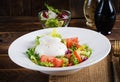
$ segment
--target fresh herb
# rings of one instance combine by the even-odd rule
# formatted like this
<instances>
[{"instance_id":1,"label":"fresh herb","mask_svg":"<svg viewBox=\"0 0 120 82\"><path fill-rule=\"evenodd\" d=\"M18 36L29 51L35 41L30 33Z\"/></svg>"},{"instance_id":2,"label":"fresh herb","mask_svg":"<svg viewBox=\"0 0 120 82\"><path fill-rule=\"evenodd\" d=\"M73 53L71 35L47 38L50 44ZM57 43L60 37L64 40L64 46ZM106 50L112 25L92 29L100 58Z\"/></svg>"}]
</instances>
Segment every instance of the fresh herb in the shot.
<instances>
[{"instance_id":1,"label":"fresh herb","mask_svg":"<svg viewBox=\"0 0 120 82\"><path fill-rule=\"evenodd\" d=\"M57 58L64 58L64 56L54 56Z\"/></svg>"},{"instance_id":2,"label":"fresh herb","mask_svg":"<svg viewBox=\"0 0 120 82\"><path fill-rule=\"evenodd\" d=\"M40 40L39 42L40 37L38 35L35 40L35 47L40 44Z\"/></svg>"},{"instance_id":3,"label":"fresh herb","mask_svg":"<svg viewBox=\"0 0 120 82\"><path fill-rule=\"evenodd\" d=\"M85 53L86 57L87 55L89 58L92 53L92 49L90 47L87 51L86 49L86 55Z\"/></svg>"},{"instance_id":4,"label":"fresh herb","mask_svg":"<svg viewBox=\"0 0 120 82\"><path fill-rule=\"evenodd\" d=\"M79 64L79 61L78 60L72 52L72 54L70 58L70 62L71 62L75 65Z\"/></svg>"},{"instance_id":5,"label":"fresh herb","mask_svg":"<svg viewBox=\"0 0 120 82\"><path fill-rule=\"evenodd\" d=\"M64 22L65 21L59 21L58 19L52 18L50 19L49 19L45 22L45 26L48 27L62 27L62 26Z\"/></svg>"},{"instance_id":6,"label":"fresh herb","mask_svg":"<svg viewBox=\"0 0 120 82\"><path fill-rule=\"evenodd\" d=\"M55 65L50 62L40 62L41 67L42 66L49 67L53 67Z\"/></svg>"},{"instance_id":7,"label":"fresh herb","mask_svg":"<svg viewBox=\"0 0 120 82\"><path fill-rule=\"evenodd\" d=\"M71 51L75 51L77 49L76 45L72 45L71 50Z\"/></svg>"},{"instance_id":8,"label":"fresh herb","mask_svg":"<svg viewBox=\"0 0 120 82\"><path fill-rule=\"evenodd\" d=\"M59 10L54 8L55 7L49 6L49 5L45 3L45 5L47 8L49 10L59 14L61 12Z\"/></svg>"},{"instance_id":9,"label":"fresh herb","mask_svg":"<svg viewBox=\"0 0 120 82\"><path fill-rule=\"evenodd\" d=\"M90 56L92 53L92 49L90 48L85 44L84 45L80 45L82 46L76 50L77 52L78 53L85 56L90 57Z\"/></svg>"},{"instance_id":10,"label":"fresh herb","mask_svg":"<svg viewBox=\"0 0 120 82\"><path fill-rule=\"evenodd\" d=\"M66 46L67 44L65 39L61 39L61 42L65 44Z\"/></svg>"},{"instance_id":11,"label":"fresh herb","mask_svg":"<svg viewBox=\"0 0 120 82\"><path fill-rule=\"evenodd\" d=\"M31 61L37 64L39 64L40 60L39 62L39 55L35 53L35 48L29 48L26 52L26 53Z\"/></svg>"}]
</instances>

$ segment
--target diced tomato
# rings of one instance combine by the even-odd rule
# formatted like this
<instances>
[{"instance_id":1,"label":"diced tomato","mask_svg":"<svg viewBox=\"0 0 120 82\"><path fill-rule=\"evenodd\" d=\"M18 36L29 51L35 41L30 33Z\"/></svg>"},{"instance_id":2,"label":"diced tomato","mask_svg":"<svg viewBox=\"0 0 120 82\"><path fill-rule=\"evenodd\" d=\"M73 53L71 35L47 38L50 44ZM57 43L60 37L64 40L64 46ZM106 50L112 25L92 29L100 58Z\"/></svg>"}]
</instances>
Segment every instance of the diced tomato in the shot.
<instances>
[{"instance_id":1,"label":"diced tomato","mask_svg":"<svg viewBox=\"0 0 120 82\"><path fill-rule=\"evenodd\" d=\"M82 58L81 57L77 52L78 51L74 51L74 55L75 55L79 62L82 62Z\"/></svg>"},{"instance_id":2,"label":"diced tomato","mask_svg":"<svg viewBox=\"0 0 120 82\"><path fill-rule=\"evenodd\" d=\"M43 62L48 62L48 56L44 55L43 54L40 58L40 61Z\"/></svg>"},{"instance_id":3,"label":"diced tomato","mask_svg":"<svg viewBox=\"0 0 120 82\"><path fill-rule=\"evenodd\" d=\"M56 57L50 56L49 55L47 61L53 63L55 58Z\"/></svg>"},{"instance_id":4,"label":"diced tomato","mask_svg":"<svg viewBox=\"0 0 120 82\"><path fill-rule=\"evenodd\" d=\"M55 67L61 67L63 63L63 60L56 58L54 58L54 62L53 63Z\"/></svg>"},{"instance_id":5,"label":"diced tomato","mask_svg":"<svg viewBox=\"0 0 120 82\"><path fill-rule=\"evenodd\" d=\"M41 62L49 62L53 63L55 58L56 57L50 56L42 55L40 59Z\"/></svg>"},{"instance_id":6,"label":"diced tomato","mask_svg":"<svg viewBox=\"0 0 120 82\"><path fill-rule=\"evenodd\" d=\"M63 63L63 60L61 59L56 58L52 56L50 56L42 55L40 59L41 62L49 62L53 63L55 67L61 67Z\"/></svg>"},{"instance_id":7,"label":"diced tomato","mask_svg":"<svg viewBox=\"0 0 120 82\"><path fill-rule=\"evenodd\" d=\"M73 37L75 38L67 38L66 40L66 44L68 48L70 48L74 45L78 45L78 37Z\"/></svg>"},{"instance_id":8,"label":"diced tomato","mask_svg":"<svg viewBox=\"0 0 120 82\"><path fill-rule=\"evenodd\" d=\"M78 49L80 46L79 44L78 44L79 43L75 44Z\"/></svg>"}]
</instances>

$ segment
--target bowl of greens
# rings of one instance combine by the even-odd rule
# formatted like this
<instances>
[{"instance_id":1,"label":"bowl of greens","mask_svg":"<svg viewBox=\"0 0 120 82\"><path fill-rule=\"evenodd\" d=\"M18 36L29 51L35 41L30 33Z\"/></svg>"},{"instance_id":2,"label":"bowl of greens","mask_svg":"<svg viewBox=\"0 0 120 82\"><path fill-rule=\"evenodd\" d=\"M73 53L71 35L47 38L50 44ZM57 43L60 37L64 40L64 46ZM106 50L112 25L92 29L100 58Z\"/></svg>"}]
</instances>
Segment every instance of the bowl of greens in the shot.
<instances>
[{"instance_id":1,"label":"bowl of greens","mask_svg":"<svg viewBox=\"0 0 120 82\"><path fill-rule=\"evenodd\" d=\"M53 7L46 4L44 5L48 8L45 10L43 10L38 13L38 17L43 28L47 28L58 27L67 27L70 21L71 17L71 12L67 10L60 10L53 8Z\"/></svg>"}]
</instances>

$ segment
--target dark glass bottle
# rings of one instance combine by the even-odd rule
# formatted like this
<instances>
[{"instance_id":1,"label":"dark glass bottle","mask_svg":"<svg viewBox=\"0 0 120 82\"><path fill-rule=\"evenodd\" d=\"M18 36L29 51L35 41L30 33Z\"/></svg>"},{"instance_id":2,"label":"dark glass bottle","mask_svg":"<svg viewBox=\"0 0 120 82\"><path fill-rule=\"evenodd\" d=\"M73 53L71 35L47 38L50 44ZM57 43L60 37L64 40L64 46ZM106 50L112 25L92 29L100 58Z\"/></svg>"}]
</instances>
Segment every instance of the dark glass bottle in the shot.
<instances>
[{"instance_id":1,"label":"dark glass bottle","mask_svg":"<svg viewBox=\"0 0 120 82\"><path fill-rule=\"evenodd\" d=\"M112 29L114 25L116 17L116 13L115 9L112 4L111 0L100 0L100 2L97 7L95 13L95 26L96 24L97 31L105 35L111 34Z\"/></svg>"}]
</instances>

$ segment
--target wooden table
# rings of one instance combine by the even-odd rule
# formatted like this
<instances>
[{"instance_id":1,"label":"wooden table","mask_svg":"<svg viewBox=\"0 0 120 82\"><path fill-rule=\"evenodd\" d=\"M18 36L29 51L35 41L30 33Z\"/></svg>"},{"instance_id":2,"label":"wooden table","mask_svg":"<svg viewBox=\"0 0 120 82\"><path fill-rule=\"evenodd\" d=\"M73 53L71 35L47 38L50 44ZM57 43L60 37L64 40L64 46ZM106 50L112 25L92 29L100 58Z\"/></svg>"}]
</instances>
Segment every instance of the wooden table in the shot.
<instances>
[{"instance_id":1,"label":"wooden table","mask_svg":"<svg viewBox=\"0 0 120 82\"><path fill-rule=\"evenodd\" d=\"M41 73L41 72L29 70L21 67L12 62L8 56L8 50L9 46L12 42L13 41L17 38L27 33L35 30L42 29L42 28L37 17L30 17L26 16L22 17L21 16L17 17L10 17L2 16L4 17L0 17L0 82L36 82L62 82L60 81L66 82L114 82L114 76L112 71L110 57L109 55L104 59L96 64L88 67L84 69L80 70L80 73L74 74L70 76L59 77L51 76ZM112 31L112 34L107 36L113 45L113 41L117 39L119 39L120 41L120 17L118 14L117 17L115 25ZM85 19L72 19L69 26L80 27L86 28L87 27L85 23ZM70 79L68 79L73 77L74 78L73 81ZM74 76L78 74L79 78Z\"/></svg>"}]
</instances>

